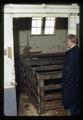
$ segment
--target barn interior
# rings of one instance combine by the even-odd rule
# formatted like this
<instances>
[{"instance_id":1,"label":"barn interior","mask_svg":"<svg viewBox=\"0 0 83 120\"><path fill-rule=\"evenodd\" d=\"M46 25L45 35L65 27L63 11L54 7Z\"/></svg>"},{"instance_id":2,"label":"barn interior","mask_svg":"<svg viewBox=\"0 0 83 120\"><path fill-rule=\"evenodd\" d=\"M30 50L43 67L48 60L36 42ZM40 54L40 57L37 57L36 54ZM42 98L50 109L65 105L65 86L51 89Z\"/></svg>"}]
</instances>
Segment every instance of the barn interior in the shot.
<instances>
[{"instance_id":1,"label":"barn interior","mask_svg":"<svg viewBox=\"0 0 83 120\"><path fill-rule=\"evenodd\" d=\"M69 111L65 111L64 107L62 103L62 72L64 64L64 56L66 51L68 50L67 45L67 35L70 34L74 34L78 36L78 45L80 46L79 36L80 18L80 13L79 8L80 8L79 4L75 3L67 4L47 4L44 3L40 4L5 4L3 8L4 8L3 13L4 21L2 22L4 27L4 82L4 115L7 116L70 116L70 112Z\"/></svg>"},{"instance_id":2,"label":"barn interior","mask_svg":"<svg viewBox=\"0 0 83 120\"><path fill-rule=\"evenodd\" d=\"M64 54L67 49L66 40L68 32L68 18L53 17L29 17L27 18L13 18L13 24L14 44L14 51L15 65L15 69L16 81L18 84L16 87L17 94L17 98L18 114L20 116L51 116L49 115L56 116L62 116L67 115L67 114L62 104L61 97L61 77L62 69L64 62ZM32 82L35 81L35 77L36 73L39 77L39 81L36 81L36 86L35 83ZM40 80L40 74L42 74L43 80ZM58 78L59 71L60 73L59 77ZM32 74L32 78L30 80L30 78ZM57 77L55 79L54 75L55 76ZM31 93L28 91L32 91ZM47 97L44 96L47 95ZM35 74L34 72L35 69Z\"/></svg>"}]
</instances>

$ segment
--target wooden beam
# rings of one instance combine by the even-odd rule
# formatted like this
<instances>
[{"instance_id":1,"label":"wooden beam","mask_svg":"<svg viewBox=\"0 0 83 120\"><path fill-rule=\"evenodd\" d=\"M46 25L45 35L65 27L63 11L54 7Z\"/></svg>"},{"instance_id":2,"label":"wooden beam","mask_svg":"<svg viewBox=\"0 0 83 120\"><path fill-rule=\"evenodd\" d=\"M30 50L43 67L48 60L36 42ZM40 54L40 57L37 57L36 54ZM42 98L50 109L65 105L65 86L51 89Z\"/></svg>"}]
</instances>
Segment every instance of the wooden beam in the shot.
<instances>
[{"instance_id":1,"label":"wooden beam","mask_svg":"<svg viewBox=\"0 0 83 120\"><path fill-rule=\"evenodd\" d=\"M47 94L44 98L44 100L51 100L56 99L60 99L62 95L61 93L55 93L53 94Z\"/></svg>"},{"instance_id":2,"label":"wooden beam","mask_svg":"<svg viewBox=\"0 0 83 120\"><path fill-rule=\"evenodd\" d=\"M54 84L50 85L46 85L44 88L44 90L48 90L61 89L62 88L62 84Z\"/></svg>"}]
</instances>

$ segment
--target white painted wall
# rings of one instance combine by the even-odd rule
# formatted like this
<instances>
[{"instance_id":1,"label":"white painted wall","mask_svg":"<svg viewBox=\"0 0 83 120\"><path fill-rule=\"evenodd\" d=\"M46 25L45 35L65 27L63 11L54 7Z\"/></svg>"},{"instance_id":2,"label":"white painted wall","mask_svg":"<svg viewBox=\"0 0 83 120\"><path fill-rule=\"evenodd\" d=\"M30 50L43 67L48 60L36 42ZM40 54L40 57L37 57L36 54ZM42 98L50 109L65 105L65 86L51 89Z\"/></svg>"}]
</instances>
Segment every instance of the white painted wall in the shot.
<instances>
[{"instance_id":1,"label":"white painted wall","mask_svg":"<svg viewBox=\"0 0 83 120\"><path fill-rule=\"evenodd\" d=\"M7 53L4 57L4 115L9 116L15 116L17 115L17 111L16 98L16 93L15 86L12 85L11 82L15 83L15 76L14 61L14 53L13 48L14 50L13 39L13 35L12 26L13 28L12 18L11 14L4 14L4 49L6 49ZM8 47L11 47L12 58L8 58Z\"/></svg>"},{"instance_id":2,"label":"white painted wall","mask_svg":"<svg viewBox=\"0 0 83 120\"><path fill-rule=\"evenodd\" d=\"M55 34L53 35L31 35L31 32L29 26L27 26L27 24L31 24L31 23L27 21L31 19L26 18L28 19L24 19L20 18L22 19L15 19L14 22L14 32L15 48L17 52L18 52L17 49L18 50L17 47L19 48L20 54L22 54L25 47L27 47L29 45L30 48L31 46L30 52L34 52L41 51L43 53L48 53L52 52L53 53L58 52L62 52L66 51L67 47L66 43L67 33L68 35L68 30L66 29L55 29Z\"/></svg>"},{"instance_id":3,"label":"white painted wall","mask_svg":"<svg viewBox=\"0 0 83 120\"><path fill-rule=\"evenodd\" d=\"M19 47L20 54L22 54L25 47L26 46L28 46L28 38L29 38L29 47L31 47L30 52L34 52L41 51L43 53L49 53L62 52L66 51L67 48L66 39L68 32L67 34L67 30L56 30L56 34L52 36L48 35L44 36L43 35L37 36L30 36L28 37L27 34L28 32L27 31L23 31L19 32L19 44L20 42Z\"/></svg>"},{"instance_id":4,"label":"white painted wall","mask_svg":"<svg viewBox=\"0 0 83 120\"><path fill-rule=\"evenodd\" d=\"M68 19L68 34L75 34L76 36L77 33L77 29L76 31L77 27L77 24L79 24L79 16L75 14L73 14L69 16Z\"/></svg>"},{"instance_id":5,"label":"white painted wall","mask_svg":"<svg viewBox=\"0 0 83 120\"><path fill-rule=\"evenodd\" d=\"M43 53L51 53L62 52L66 51L67 46L66 45L67 30L54 30L56 31L55 34L56 35L51 36L53 35L49 35L43 36L44 35L40 36L30 36L29 45L32 49L31 48L31 52L37 51L41 51Z\"/></svg>"},{"instance_id":6,"label":"white painted wall","mask_svg":"<svg viewBox=\"0 0 83 120\"><path fill-rule=\"evenodd\" d=\"M18 33L19 35L18 34L19 38L19 50L20 54L23 54L23 51L26 45L27 48L28 44L28 31L26 30L22 31L21 29Z\"/></svg>"}]
</instances>

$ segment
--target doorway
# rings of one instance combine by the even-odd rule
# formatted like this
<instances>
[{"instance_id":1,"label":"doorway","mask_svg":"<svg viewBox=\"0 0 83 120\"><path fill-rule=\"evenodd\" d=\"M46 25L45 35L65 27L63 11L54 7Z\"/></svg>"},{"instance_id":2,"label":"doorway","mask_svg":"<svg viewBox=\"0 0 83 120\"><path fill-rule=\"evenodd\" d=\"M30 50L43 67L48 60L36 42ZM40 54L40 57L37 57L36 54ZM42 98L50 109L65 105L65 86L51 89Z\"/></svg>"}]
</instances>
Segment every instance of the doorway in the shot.
<instances>
[{"instance_id":1,"label":"doorway","mask_svg":"<svg viewBox=\"0 0 83 120\"><path fill-rule=\"evenodd\" d=\"M21 58L25 54L25 50L27 50L27 54L29 52L31 53L36 52L47 53L64 52L66 51L66 38L68 30L68 18L56 18L56 20L55 31L53 35L43 35L45 34L37 35L33 35L31 34L32 18L13 18L13 28L14 44L14 53L15 69L15 73L17 85L16 88L17 104L17 108L18 114L19 116L20 100L20 96L23 95L26 97L25 99L27 99L26 87L26 81L25 81L23 76L24 74L23 67L21 63L23 62ZM42 25L43 25L43 29L44 31L45 18L44 19L43 18L44 22ZM38 115L34 113L33 113L33 115ZM27 100L26 100L27 102L29 101ZM29 115L31 114L30 112ZM23 99L25 98L21 98ZM27 48L29 49L26 49ZM32 109L32 106L31 107Z\"/></svg>"}]
</instances>

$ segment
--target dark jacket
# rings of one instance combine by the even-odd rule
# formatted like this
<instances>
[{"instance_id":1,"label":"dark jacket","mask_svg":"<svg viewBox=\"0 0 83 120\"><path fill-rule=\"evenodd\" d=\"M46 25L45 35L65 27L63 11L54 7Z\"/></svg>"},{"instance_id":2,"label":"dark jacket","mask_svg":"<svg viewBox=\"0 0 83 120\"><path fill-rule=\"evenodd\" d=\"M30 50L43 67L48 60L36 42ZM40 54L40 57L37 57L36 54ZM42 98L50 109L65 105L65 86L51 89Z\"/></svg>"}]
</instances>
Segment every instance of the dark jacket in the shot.
<instances>
[{"instance_id":1,"label":"dark jacket","mask_svg":"<svg viewBox=\"0 0 83 120\"><path fill-rule=\"evenodd\" d=\"M80 63L79 56L79 48L78 46L74 46L74 47L66 52L64 65L62 79L62 98L64 106L66 107L70 105L75 105L79 106L79 82L80 78L79 80L80 74L80 70L79 65L80 67L79 61Z\"/></svg>"}]
</instances>

